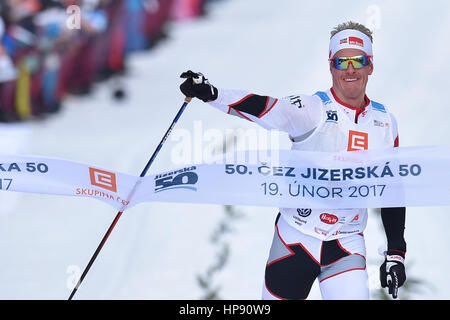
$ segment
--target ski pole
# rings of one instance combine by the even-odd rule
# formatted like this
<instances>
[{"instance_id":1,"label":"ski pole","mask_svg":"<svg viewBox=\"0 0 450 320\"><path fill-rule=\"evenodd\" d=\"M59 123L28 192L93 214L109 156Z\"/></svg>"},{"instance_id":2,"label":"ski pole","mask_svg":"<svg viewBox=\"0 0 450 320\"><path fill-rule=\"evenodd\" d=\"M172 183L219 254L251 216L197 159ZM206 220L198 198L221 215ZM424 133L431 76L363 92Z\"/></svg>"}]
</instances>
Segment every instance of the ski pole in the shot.
<instances>
[{"instance_id":1,"label":"ski pole","mask_svg":"<svg viewBox=\"0 0 450 320\"><path fill-rule=\"evenodd\" d=\"M73 289L70 295L68 300L72 300L73 297L77 291L97 257L107 240L121 216L124 210L118 212L94 253L84 270L76 285ZM140 177L144 177L149 169L154 160L161 149L166 140L170 134L173 128L177 122L192 98L186 97L182 106L178 112L172 123L168 129L154 152L143 170L140 175Z\"/></svg>"}]
</instances>

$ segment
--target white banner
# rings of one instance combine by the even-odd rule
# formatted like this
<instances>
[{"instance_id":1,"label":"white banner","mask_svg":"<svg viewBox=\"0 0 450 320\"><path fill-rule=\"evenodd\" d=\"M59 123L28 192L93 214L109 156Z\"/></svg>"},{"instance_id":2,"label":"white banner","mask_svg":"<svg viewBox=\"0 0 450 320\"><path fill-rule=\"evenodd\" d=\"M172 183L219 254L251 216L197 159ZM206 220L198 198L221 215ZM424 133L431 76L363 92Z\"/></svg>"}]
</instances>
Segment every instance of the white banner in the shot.
<instances>
[{"instance_id":1,"label":"white banner","mask_svg":"<svg viewBox=\"0 0 450 320\"><path fill-rule=\"evenodd\" d=\"M335 153L309 152L289 150L273 150L268 154L256 150L216 158L214 163L193 165L141 178L65 160L18 156L0 156L0 190L92 197L104 201L121 210L143 202L172 202L262 206L292 208L371 208L409 206L437 206L450 205L450 146L434 147L404 147L392 149Z\"/></svg>"},{"instance_id":2,"label":"white banner","mask_svg":"<svg viewBox=\"0 0 450 320\"><path fill-rule=\"evenodd\" d=\"M137 202L150 201L202 203L280 207L289 208L371 208L409 206L433 206L450 205L450 147L411 147L381 150L333 153L309 152L289 150L272 151L272 162L268 158L266 162L259 160L252 165L245 161L231 161L221 164L201 164L150 176L144 178L133 199ZM255 159L254 153L236 154L237 159Z\"/></svg>"},{"instance_id":3,"label":"white banner","mask_svg":"<svg viewBox=\"0 0 450 320\"><path fill-rule=\"evenodd\" d=\"M8 156L0 156L0 190L59 195L87 197L91 197L105 202L120 210L125 209L129 204L130 194L137 182L139 178L133 176L115 172L84 164L60 159L25 156L12 155Z\"/></svg>"}]
</instances>

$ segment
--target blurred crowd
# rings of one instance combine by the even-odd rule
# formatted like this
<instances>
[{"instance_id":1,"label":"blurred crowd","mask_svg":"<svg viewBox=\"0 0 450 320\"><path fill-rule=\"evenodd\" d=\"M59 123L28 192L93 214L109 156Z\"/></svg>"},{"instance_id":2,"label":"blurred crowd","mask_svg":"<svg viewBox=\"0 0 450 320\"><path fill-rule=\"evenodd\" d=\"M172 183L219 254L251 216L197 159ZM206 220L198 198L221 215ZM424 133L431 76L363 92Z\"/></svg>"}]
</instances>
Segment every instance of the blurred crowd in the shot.
<instances>
[{"instance_id":1,"label":"blurred crowd","mask_svg":"<svg viewBox=\"0 0 450 320\"><path fill-rule=\"evenodd\" d=\"M203 15L206 3L214 0L0 0L0 122L16 122L39 118L47 114L57 112L63 105L64 97L70 94L90 94L93 84L123 75L126 71L127 56L132 52L150 49L167 35L167 23L172 20L191 19ZM124 96L119 87L115 92L115 98Z\"/></svg>"}]
</instances>

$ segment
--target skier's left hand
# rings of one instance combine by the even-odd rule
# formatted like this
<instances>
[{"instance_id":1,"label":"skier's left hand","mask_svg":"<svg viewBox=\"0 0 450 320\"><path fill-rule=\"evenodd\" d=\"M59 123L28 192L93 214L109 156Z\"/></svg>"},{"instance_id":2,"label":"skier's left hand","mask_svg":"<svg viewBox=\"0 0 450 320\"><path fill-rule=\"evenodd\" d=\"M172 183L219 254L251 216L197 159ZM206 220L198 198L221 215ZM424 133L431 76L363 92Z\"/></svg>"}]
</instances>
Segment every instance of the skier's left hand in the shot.
<instances>
[{"instance_id":1,"label":"skier's left hand","mask_svg":"<svg viewBox=\"0 0 450 320\"><path fill-rule=\"evenodd\" d=\"M382 288L388 287L388 291L395 300L398 295L398 288L402 286L406 280L406 275L404 261L404 255L398 252L394 251L388 250L386 254L384 263L380 266L380 280Z\"/></svg>"}]
</instances>

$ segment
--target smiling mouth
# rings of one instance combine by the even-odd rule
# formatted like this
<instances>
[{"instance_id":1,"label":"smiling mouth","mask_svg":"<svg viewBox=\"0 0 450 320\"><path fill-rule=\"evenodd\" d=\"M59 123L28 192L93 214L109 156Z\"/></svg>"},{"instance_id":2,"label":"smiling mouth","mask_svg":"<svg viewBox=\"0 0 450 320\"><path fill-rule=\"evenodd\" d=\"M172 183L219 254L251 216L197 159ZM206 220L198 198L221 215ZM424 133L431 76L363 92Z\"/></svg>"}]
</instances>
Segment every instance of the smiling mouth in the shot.
<instances>
[{"instance_id":1,"label":"smiling mouth","mask_svg":"<svg viewBox=\"0 0 450 320\"><path fill-rule=\"evenodd\" d=\"M356 78L345 78L344 81L347 82L353 82L359 80Z\"/></svg>"}]
</instances>

